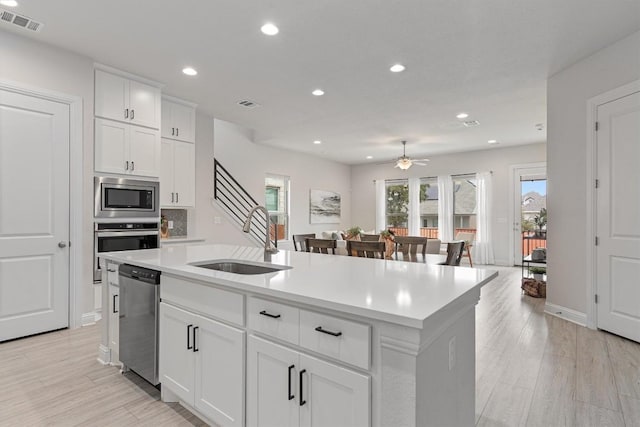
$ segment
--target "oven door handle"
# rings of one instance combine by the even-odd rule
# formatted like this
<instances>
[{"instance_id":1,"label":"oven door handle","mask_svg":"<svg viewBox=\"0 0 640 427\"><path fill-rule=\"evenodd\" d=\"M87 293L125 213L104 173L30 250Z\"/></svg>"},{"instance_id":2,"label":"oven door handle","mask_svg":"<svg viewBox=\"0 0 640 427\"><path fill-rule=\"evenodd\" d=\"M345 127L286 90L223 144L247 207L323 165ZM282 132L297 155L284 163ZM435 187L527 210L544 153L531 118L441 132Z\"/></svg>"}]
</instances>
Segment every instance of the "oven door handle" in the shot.
<instances>
[{"instance_id":1,"label":"oven door handle","mask_svg":"<svg viewBox=\"0 0 640 427\"><path fill-rule=\"evenodd\" d=\"M99 237L118 237L141 236L154 236L158 235L158 230L151 231L153 232L147 231L111 231L105 232L101 231L95 233Z\"/></svg>"}]
</instances>

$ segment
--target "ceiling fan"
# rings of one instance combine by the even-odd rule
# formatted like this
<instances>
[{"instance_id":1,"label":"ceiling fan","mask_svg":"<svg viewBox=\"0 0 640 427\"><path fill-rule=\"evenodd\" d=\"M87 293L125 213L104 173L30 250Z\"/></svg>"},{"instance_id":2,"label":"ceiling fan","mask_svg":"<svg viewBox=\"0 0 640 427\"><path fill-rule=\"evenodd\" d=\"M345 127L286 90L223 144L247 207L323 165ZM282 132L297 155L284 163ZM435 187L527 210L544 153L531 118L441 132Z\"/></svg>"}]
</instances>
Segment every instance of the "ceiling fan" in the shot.
<instances>
[{"instance_id":1,"label":"ceiling fan","mask_svg":"<svg viewBox=\"0 0 640 427\"><path fill-rule=\"evenodd\" d=\"M413 165L426 166L426 162L430 160L425 158L423 159L412 159L406 156L406 141L404 140L400 142L402 142L403 146L403 155L395 160L395 168L399 168L403 170L407 170Z\"/></svg>"}]
</instances>

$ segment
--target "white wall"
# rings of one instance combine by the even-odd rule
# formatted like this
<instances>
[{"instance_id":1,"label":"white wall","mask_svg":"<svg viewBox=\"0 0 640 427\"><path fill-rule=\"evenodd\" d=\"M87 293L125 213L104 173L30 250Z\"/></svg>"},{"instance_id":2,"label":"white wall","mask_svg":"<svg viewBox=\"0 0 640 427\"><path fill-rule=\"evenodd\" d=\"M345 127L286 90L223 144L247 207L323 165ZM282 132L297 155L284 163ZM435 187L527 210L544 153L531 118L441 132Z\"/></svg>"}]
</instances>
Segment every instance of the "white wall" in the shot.
<instances>
[{"instance_id":1,"label":"white wall","mask_svg":"<svg viewBox=\"0 0 640 427\"><path fill-rule=\"evenodd\" d=\"M586 214L588 207L585 200L588 183L586 179L587 160L586 155L587 128L593 124L587 124L587 101L593 97L640 78L640 31L610 46L556 74L548 80L548 198L548 277L547 302L585 313L588 299L586 257L586 247L592 243L586 241Z\"/></svg>"},{"instance_id":2,"label":"white wall","mask_svg":"<svg viewBox=\"0 0 640 427\"><path fill-rule=\"evenodd\" d=\"M480 172L489 170L493 171L494 200L493 207L493 233L494 253L497 264L507 265L511 248L510 233L512 226L509 222L509 213L514 209L509 202L510 185L509 166L516 164L532 163L545 161L546 152L544 143L504 148L498 148L430 157L430 161L426 167L414 166L405 172L393 167L393 164L383 165L361 165L352 167L352 218L354 223L366 229L375 228L375 195L374 180L416 177L429 177Z\"/></svg>"},{"instance_id":3,"label":"white wall","mask_svg":"<svg viewBox=\"0 0 640 427\"><path fill-rule=\"evenodd\" d=\"M94 92L93 63L91 59L45 44L32 41L0 30L0 51L2 55L0 62L0 79L43 89L81 97L83 102L83 230L82 250L84 257L81 288L77 292L82 298L82 313L91 313L94 308L93 277L93 204L93 96Z\"/></svg>"},{"instance_id":4,"label":"white wall","mask_svg":"<svg viewBox=\"0 0 640 427\"><path fill-rule=\"evenodd\" d=\"M259 203L264 203L265 173L290 176L290 219L290 234L308 233L348 228L351 224L351 172L349 166L319 158L254 143L252 131L237 125L217 119L214 122L214 141L215 155L218 160ZM309 224L309 189L331 190L342 195L341 224ZM214 226L214 240L218 242L239 243L246 244L248 240L236 229L229 226L223 218L224 224Z\"/></svg>"}]
</instances>

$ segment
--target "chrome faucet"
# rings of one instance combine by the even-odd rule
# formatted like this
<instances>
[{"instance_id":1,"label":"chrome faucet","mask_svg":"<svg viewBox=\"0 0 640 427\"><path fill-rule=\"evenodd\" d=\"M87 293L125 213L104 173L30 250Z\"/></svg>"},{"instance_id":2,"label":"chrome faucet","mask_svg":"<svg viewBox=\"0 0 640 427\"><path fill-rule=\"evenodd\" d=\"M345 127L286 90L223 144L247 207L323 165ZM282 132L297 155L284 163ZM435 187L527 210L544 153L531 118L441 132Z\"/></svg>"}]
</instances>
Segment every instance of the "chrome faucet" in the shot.
<instances>
[{"instance_id":1,"label":"chrome faucet","mask_svg":"<svg viewBox=\"0 0 640 427\"><path fill-rule=\"evenodd\" d=\"M269 213L264 206L256 206L250 211L246 220L243 227L243 231L246 233L249 233L251 225L251 220L255 212L259 210L263 211L265 213L266 221L265 239L264 260L266 262L271 262L271 255L277 253L278 253L278 249L271 246L270 231L270 220Z\"/></svg>"}]
</instances>

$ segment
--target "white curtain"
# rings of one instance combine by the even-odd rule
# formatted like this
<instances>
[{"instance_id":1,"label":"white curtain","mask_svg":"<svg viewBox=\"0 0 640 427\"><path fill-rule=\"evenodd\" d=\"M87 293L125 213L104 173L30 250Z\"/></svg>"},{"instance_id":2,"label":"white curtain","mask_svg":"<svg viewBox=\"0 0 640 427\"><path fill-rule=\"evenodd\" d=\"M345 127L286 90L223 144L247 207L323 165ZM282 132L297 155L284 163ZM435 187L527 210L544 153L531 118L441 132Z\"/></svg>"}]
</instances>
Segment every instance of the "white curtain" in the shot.
<instances>
[{"instance_id":1,"label":"white curtain","mask_svg":"<svg viewBox=\"0 0 640 427\"><path fill-rule=\"evenodd\" d=\"M420 178L409 178L408 182L409 206L408 218L409 236L420 236Z\"/></svg>"},{"instance_id":2,"label":"white curtain","mask_svg":"<svg viewBox=\"0 0 640 427\"><path fill-rule=\"evenodd\" d=\"M382 230L386 229L386 217L385 213L386 209L386 189L385 180L375 180L376 209L375 224L375 231L378 232Z\"/></svg>"},{"instance_id":3,"label":"white curtain","mask_svg":"<svg viewBox=\"0 0 640 427\"><path fill-rule=\"evenodd\" d=\"M439 239L443 242L448 242L453 240L453 181L450 175L438 176L438 227Z\"/></svg>"},{"instance_id":4,"label":"white curtain","mask_svg":"<svg viewBox=\"0 0 640 427\"><path fill-rule=\"evenodd\" d=\"M477 187L476 191L477 230L475 244L473 250L473 256L476 263L481 264L494 264L494 256L493 247L491 239L492 233L492 176L491 172L480 172L476 174Z\"/></svg>"}]
</instances>

